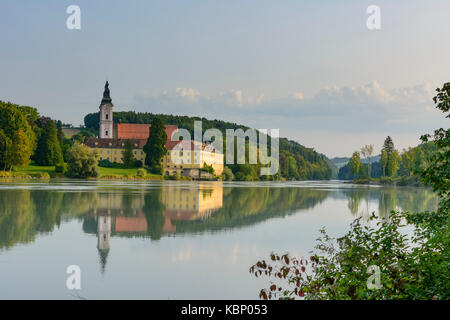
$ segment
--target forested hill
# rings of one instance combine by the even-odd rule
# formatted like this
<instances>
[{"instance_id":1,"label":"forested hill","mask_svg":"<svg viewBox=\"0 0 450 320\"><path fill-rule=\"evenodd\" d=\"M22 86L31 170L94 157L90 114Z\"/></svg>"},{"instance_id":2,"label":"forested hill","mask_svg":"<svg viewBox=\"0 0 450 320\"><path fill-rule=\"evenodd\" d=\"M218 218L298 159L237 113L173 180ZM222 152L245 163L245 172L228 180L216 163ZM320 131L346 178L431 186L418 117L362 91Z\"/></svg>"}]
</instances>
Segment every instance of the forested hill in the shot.
<instances>
[{"instance_id":1,"label":"forested hill","mask_svg":"<svg viewBox=\"0 0 450 320\"><path fill-rule=\"evenodd\" d=\"M331 179L333 171L332 163L323 155L294 141L284 138L280 138L280 167L279 174L274 178L278 179L282 177L295 180L316 180ZM225 129L241 129L246 130L250 127L234 123L217 120L209 120L204 118L172 115L130 112L115 112L113 118L115 123L140 123L150 124L155 116L160 116L164 120L165 124L176 125L189 131L193 138L194 125L194 121L202 121L202 131L212 128L219 129L225 135ZM234 165L230 167L238 180L259 180L259 165ZM99 112L86 115L84 119L85 127L98 133L99 125Z\"/></svg>"}]
</instances>

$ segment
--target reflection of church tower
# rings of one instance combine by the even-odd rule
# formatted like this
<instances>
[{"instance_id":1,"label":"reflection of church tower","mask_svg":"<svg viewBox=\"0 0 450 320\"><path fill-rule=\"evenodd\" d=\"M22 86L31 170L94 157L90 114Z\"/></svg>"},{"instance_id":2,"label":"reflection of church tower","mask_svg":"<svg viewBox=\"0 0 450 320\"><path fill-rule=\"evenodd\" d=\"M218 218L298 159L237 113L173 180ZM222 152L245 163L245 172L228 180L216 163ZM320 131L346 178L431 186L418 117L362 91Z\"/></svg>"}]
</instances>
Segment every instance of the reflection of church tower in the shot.
<instances>
[{"instance_id":1,"label":"reflection of church tower","mask_svg":"<svg viewBox=\"0 0 450 320\"><path fill-rule=\"evenodd\" d=\"M111 216L98 216L98 227L97 232L98 242L98 246L97 246L99 254L101 266L102 273L104 273L109 252L110 247L111 225Z\"/></svg>"},{"instance_id":2,"label":"reflection of church tower","mask_svg":"<svg viewBox=\"0 0 450 320\"><path fill-rule=\"evenodd\" d=\"M100 105L99 124L99 138L113 138L113 107L112 100L110 96L109 84L107 80L106 82L102 100Z\"/></svg>"}]
</instances>

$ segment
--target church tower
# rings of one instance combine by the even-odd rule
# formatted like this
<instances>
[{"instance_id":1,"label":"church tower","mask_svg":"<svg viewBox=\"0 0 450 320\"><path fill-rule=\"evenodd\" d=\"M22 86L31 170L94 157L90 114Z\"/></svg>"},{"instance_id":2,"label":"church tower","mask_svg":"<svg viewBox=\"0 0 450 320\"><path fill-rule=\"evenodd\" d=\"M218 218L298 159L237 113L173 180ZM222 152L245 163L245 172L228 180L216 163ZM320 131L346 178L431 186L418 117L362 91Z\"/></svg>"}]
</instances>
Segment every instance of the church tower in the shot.
<instances>
[{"instance_id":1,"label":"church tower","mask_svg":"<svg viewBox=\"0 0 450 320\"><path fill-rule=\"evenodd\" d=\"M107 80L106 82L102 100L99 109L100 107L99 138L113 138L113 107L112 100L110 96L109 84Z\"/></svg>"},{"instance_id":2,"label":"church tower","mask_svg":"<svg viewBox=\"0 0 450 320\"><path fill-rule=\"evenodd\" d=\"M98 216L97 234L98 242L97 247L100 259L101 270L103 274L104 273L110 248L111 226L111 216Z\"/></svg>"}]
</instances>

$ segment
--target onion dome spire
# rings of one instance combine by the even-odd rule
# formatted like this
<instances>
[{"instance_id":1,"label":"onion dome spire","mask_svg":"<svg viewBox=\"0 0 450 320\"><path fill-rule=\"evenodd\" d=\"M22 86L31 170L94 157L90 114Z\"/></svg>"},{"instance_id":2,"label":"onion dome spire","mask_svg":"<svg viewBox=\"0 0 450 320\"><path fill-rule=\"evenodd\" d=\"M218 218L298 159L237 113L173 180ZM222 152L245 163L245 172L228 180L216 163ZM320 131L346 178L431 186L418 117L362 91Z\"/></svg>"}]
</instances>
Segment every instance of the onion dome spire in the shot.
<instances>
[{"instance_id":1,"label":"onion dome spire","mask_svg":"<svg viewBox=\"0 0 450 320\"><path fill-rule=\"evenodd\" d=\"M101 105L109 103L111 104L112 102L112 100L110 96L109 84L106 80L105 87L103 95L103 98L101 102Z\"/></svg>"}]
</instances>

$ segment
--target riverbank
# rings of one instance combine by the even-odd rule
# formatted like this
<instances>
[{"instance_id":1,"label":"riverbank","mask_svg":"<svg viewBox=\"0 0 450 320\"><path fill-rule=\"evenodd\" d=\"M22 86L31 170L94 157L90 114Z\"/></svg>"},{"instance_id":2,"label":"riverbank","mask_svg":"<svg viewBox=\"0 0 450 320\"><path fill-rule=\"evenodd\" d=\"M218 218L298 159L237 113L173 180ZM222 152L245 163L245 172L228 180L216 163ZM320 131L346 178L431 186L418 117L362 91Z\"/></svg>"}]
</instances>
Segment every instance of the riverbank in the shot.
<instances>
[{"instance_id":1,"label":"riverbank","mask_svg":"<svg viewBox=\"0 0 450 320\"><path fill-rule=\"evenodd\" d=\"M403 186L424 187L424 185L419 181L418 177L412 176L408 177L399 177L391 178L393 177L370 178L366 178L356 179L349 181L345 182L348 183L358 184L377 185L382 185Z\"/></svg>"},{"instance_id":2,"label":"riverbank","mask_svg":"<svg viewBox=\"0 0 450 320\"><path fill-rule=\"evenodd\" d=\"M140 170L138 170L143 168L114 168L98 167L99 176L86 179L89 180L193 180L193 178L181 176L167 176L154 174ZM16 168L11 171L0 171L0 179L4 180L15 179L34 179L47 180L55 178L62 178L66 179L69 178L60 172L57 172L55 166L39 166L32 163L26 167L22 168Z\"/></svg>"}]
</instances>

